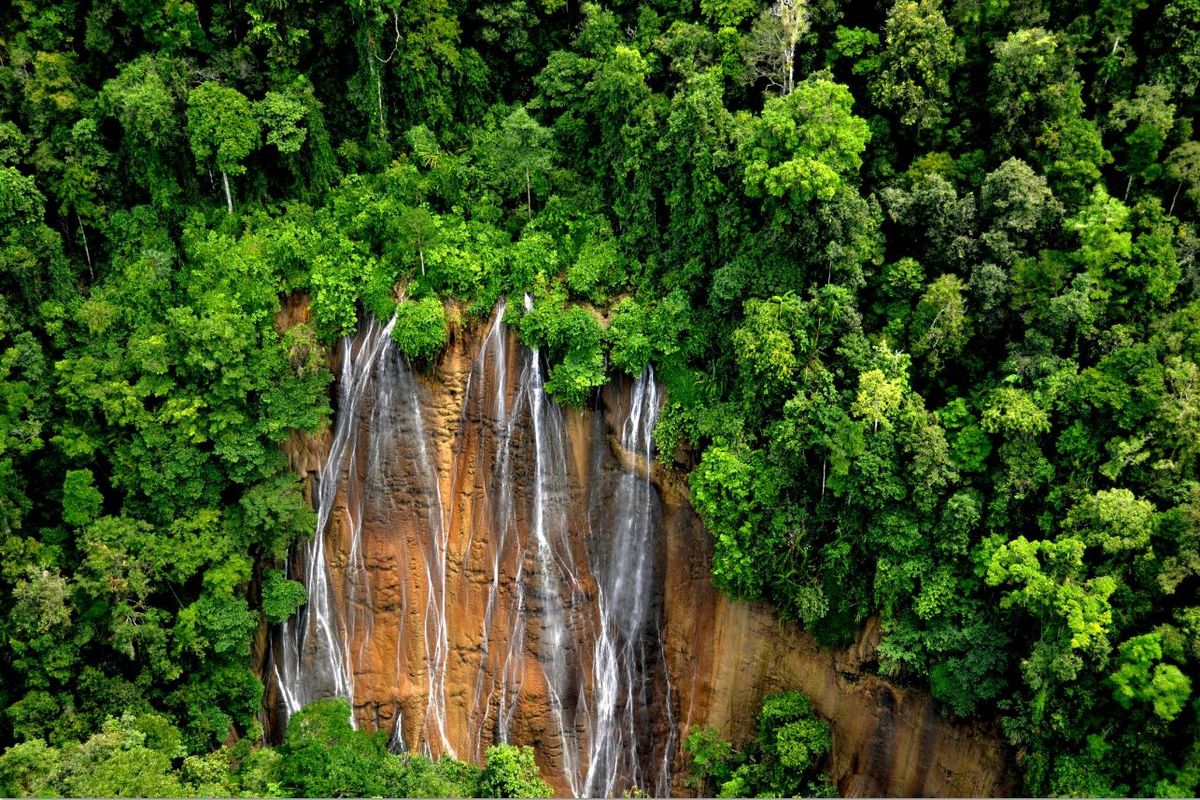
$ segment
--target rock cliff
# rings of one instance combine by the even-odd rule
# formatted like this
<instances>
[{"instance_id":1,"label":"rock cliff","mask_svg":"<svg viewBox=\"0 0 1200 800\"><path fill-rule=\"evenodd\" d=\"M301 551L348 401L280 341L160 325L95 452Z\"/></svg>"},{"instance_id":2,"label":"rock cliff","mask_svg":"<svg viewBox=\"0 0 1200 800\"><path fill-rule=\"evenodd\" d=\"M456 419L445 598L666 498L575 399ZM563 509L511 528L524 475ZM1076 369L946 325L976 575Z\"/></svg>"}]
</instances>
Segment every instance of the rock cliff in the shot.
<instances>
[{"instance_id":1,"label":"rock cliff","mask_svg":"<svg viewBox=\"0 0 1200 800\"><path fill-rule=\"evenodd\" d=\"M583 411L561 409L542 392L542 363L502 325L503 306L488 321L457 327L438 363L419 370L396 353L385 326L373 324L330 354L338 383L334 423L321 436L294 436L285 444L292 466L306 477L323 534L298 549L288 569L307 584L311 602L297 617L272 631L263 668L268 682L268 717L278 729L286 714L315 697L340 694L351 699L358 725L387 730L396 746L480 761L487 746L498 740L533 745L544 773L560 794L618 794L633 785L657 794L682 793L683 741L692 725L713 725L734 739L749 735L763 694L794 688L808 693L833 727L832 773L843 795L1002 795L1007 789L1008 754L992 731L942 719L927 694L886 681L872 671L879 626L871 622L851 647L829 651L761 605L729 601L711 586L711 541L689 504L682 474L653 463L650 434L660 399L652 374L614 381ZM282 326L305 318L302 306L281 313Z\"/></svg>"}]
</instances>

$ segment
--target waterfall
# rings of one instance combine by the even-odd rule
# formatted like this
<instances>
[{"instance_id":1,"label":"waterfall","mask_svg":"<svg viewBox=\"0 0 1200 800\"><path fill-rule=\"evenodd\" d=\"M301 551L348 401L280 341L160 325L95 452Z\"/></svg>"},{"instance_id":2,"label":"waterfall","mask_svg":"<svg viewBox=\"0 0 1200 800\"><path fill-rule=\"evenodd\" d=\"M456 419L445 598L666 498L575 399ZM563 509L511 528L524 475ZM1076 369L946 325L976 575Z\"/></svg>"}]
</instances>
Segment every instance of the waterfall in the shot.
<instances>
[{"instance_id":1,"label":"waterfall","mask_svg":"<svg viewBox=\"0 0 1200 800\"><path fill-rule=\"evenodd\" d=\"M594 551L592 570L598 583L599 631L594 649L592 672L594 719L584 796L610 796L631 785L647 790L651 781L658 796L670 791L670 761L673 756L675 728L672 718L668 720L668 740L663 744L660 764L643 763L653 757L644 745L653 740L654 706L653 688L656 669L661 672L666 714L671 715L669 675L664 667L659 622L650 603L655 593L657 494L650 481L654 429L661 401L652 368L648 366L633 383L631 405L621 431L620 443L626 454L641 463L620 472L610 504L603 506L608 526L600 526L603 534Z\"/></svg>"},{"instance_id":2,"label":"waterfall","mask_svg":"<svg viewBox=\"0 0 1200 800\"><path fill-rule=\"evenodd\" d=\"M530 353L522 380L529 403L534 445L534 480L530 522L534 544L535 577L541 608L541 661L551 708L562 747L563 772L574 797L579 795L578 736L571 722L570 689L579 684L573 673L568 647L571 636L567 616L572 609L564 601L564 596L573 597L580 591L578 572L571 556L566 511L567 469L564 445L566 440L561 407L547 400L539 350L535 348ZM580 697L574 705L578 709Z\"/></svg>"},{"instance_id":3,"label":"waterfall","mask_svg":"<svg viewBox=\"0 0 1200 800\"><path fill-rule=\"evenodd\" d=\"M367 516L387 527L414 523L421 532L419 559L425 573L423 631L426 690L424 743L428 752L435 742L441 752L454 753L446 729L445 676L449 645L445 604L445 570L448 535L436 464L429 451L429 441L412 367L390 339L395 317L384 326L372 318L357 337L344 337L339 344L341 360L332 442L316 482L314 497L318 519L314 536L302 549L299 574L310 598L294 619L282 623L272 649L275 677L288 717L311 700L337 695L355 703L354 678L372 636L373 612L361 533ZM344 515L343 527L350 532L346 567L337 585L326 552L326 538L337 510ZM420 487L418 501L399 507L389 478L398 468L408 485ZM368 414L366 452L359 449L364 412ZM400 717L392 736L394 746L402 746ZM401 605L408 608L407 582L400 581ZM397 649L397 670L403 653Z\"/></svg>"},{"instance_id":4,"label":"waterfall","mask_svg":"<svg viewBox=\"0 0 1200 800\"><path fill-rule=\"evenodd\" d=\"M661 393L649 367L632 384L627 407L617 391L619 447L610 445L603 428L603 406L572 416L547 395L543 353L518 345L504 324L506 305L501 300L478 341L468 370L458 372L461 390L429 391L391 341L391 323L366 322L358 334L341 340L338 389L331 443L313 488L318 524L313 540L297 547L289 573L305 582L310 602L274 632L271 662L284 716L317 698L340 695L353 703L359 721L390 728L392 749L415 746L433 757L457 753L478 763L493 742L534 743L547 777L566 794L591 796L617 794L631 787L669 794L677 732L661 634L663 573L660 500L649 476Z\"/></svg>"},{"instance_id":5,"label":"waterfall","mask_svg":"<svg viewBox=\"0 0 1200 800\"><path fill-rule=\"evenodd\" d=\"M412 452L400 454L399 464L412 464L415 469L415 483L429 501L424 516L426 534L421 559L425 574L426 593L423 618L423 635L427 692L423 741L427 755L454 754L446 730L446 667L449 654L449 639L446 612L446 564L448 533L437 467L430 455L426 429L411 366L406 359L396 354L388 363L396 368L394 374L382 376L381 393L395 387L401 400L402 424L387 440L398 448L410 447ZM393 734L393 745L400 746L402 726L398 723ZM440 750L434 751L433 743L440 745Z\"/></svg>"},{"instance_id":6,"label":"waterfall","mask_svg":"<svg viewBox=\"0 0 1200 800\"><path fill-rule=\"evenodd\" d=\"M490 742L489 725L497 741L507 743L523 679L524 613L524 554L514 513L516 500L513 489L513 440L519 413L528 395L523 390L510 404L508 372L507 331L503 321L507 305L501 300L469 375L460 430L471 423L467 410L475 390L486 417L486 425L498 438L492 463L492 479L484 488L490 500L492 542L487 600L481 625L480 656L473 695L472 710L476 721L472 727L472 752L476 761L482 761L484 750ZM514 594L506 617L511 621L503 660L498 670L489 669L491 634L496 612L501 603L502 576L508 578ZM505 576L503 566L509 546L515 549L512 561L518 565L515 575ZM472 550L469 542L466 551L468 559ZM464 572L470 567L464 560Z\"/></svg>"},{"instance_id":7,"label":"waterfall","mask_svg":"<svg viewBox=\"0 0 1200 800\"><path fill-rule=\"evenodd\" d=\"M348 616L335 600L325 549L325 535L342 479L353 478L359 435L359 416L370 380L389 347L395 316L384 326L372 317L361 337L343 337L340 343L340 366L337 409L331 446L315 484L314 499L318 519L314 535L303 549L299 573L308 595L308 603L295 616L281 624L273 654L274 673L287 717L315 698L334 696L354 702L354 672L351 665L350 632L357 619ZM362 493L358 491L359 505L346 508L351 532L350 564L352 571L364 571L360 539L363 519ZM347 579L351 593L368 582ZM369 602L360 607L370 609Z\"/></svg>"}]
</instances>

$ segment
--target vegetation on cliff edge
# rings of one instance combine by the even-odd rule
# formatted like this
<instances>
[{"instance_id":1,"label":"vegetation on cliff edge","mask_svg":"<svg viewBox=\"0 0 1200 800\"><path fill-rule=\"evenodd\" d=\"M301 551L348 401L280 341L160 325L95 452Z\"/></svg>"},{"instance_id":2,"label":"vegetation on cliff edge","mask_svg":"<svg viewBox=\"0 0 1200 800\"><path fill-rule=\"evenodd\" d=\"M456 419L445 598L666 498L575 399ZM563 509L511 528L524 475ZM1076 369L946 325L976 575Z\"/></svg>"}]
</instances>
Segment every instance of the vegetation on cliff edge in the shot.
<instances>
[{"instance_id":1,"label":"vegetation on cliff edge","mask_svg":"<svg viewBox=\"0 0 1200 800\"><path fill-rule=\"evenodd\" d=\"M21 0L0 5L0 604L0 745L11 792L149 793L324 789L337 770L276 779L277 750L252 750L264 687L249 666L254 630L295 611L304 593L279 572L285 553L316 524L278 445L292 430L316 430L330 413L324 349L366 316L397 317L396 340L419 364L435 360L453 322L441 309L453 297L476 319L506 295L511 323L550 360L547 389L566 403L587 404L608 377L653 363L669 397L656 435L662 460L684 453L694 502L715 542L713 581L735 597L766 599L828 644L843 642L872 614L883 619L879 672L927 688L948 716L999 721L1029 795L1196 795L1200 777L1200 285L1199 0L610 0L606 5L545 0L241 0L227 3ZM418 763L349 733L347 758L374 758L384 792L415 771L476 792L465 767ZM312 322L277 331L280 298L301 291L311 298ZM743 774L745 791L795 791L762 776Z\"/></svg>"}]
</instances>

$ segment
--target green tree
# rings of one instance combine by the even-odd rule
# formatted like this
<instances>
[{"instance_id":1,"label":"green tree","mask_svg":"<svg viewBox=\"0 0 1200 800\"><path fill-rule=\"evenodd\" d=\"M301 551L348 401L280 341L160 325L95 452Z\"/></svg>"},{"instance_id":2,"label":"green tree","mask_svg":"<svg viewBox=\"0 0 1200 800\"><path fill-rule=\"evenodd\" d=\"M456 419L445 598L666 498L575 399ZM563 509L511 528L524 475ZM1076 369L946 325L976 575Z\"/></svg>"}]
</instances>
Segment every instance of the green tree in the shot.
<instances>
[{"instance_id":1,"label":"green tree","mask_svg":"<svg viewBox=\"0 0 1200 800\"><path fill-rule=\"evenodd\" d=\"M1134 701L1149 703L1157 716L1168 722L1176 718L1186 705L1191 693L1191 680L1174 665L1162 663L1163 655L1160 634L1152 633L1134 637L1120 645L1118 668L1109 678L1113 685L1114 698L1125 708L1129 708Z\"/></svg>"},{"instance_id":2,"label":"green tree","mask_svg":"<svg viewBox=\"0 0 1200 800\"><path fill-rule=\"evenodd\" d=\"M256 112L265 132L265 140L267 144L274 145L281 154L292 154L298 152L303 145L307 136L307 130L303 124L309 115L309 110L302 99L287 91L268 91L262 100L255 104Z\"/></svg>"},{"instance_id":3,"label":"green tree","mask_svg":"<svg viewBox=\"0 0 1200 800\"><path fill-rule=\"evenodd\" d=\"M1025 667L1032 673L1046 668L1059 680L1073 680L1081 664L1071 651L1084 650L1094 655L1106 653L1113 619L1109 599L1118 585L1110 575L1084 579L1083 570L1084 543L1072 538L1030 541L1020 536L995 548L988 562L986 580L989 586L1014 585L1018 587L1005 592L1001 607L1020 607L1029 610L1042 621L1047 637L1038 644L1034 656ZM1028 679L1035 689L1046 690L1045 676L1030 674Z\"/></svg>"},{"instance_id":4,"label":"green tree","mask_svg":"<svg viewBox=\"0 0 1200 800\"><path fill-rule=\"evenodd\" d=\"M85 526L95 520L98 515L104 498L94 485L94 477L91 470L84 469L67 471L63 489L63 521L71 525Z\"/></svg>"},{"instance_id":5,"label":"green tree","mask_svg":"<svg viewBox=\"0 0 1200 800\"><path fill-rule=\"evenodd\" d=\"M1038 28L1015 31L993 45L994 58L989 77L989 102L992 118L997 128L995 145L998 152L1007 154L1014 150L1024 154L1058 120L1077 115L1082 105L1078 80L1074 70L1075 60L1069 47L1059 34Z\"/></svg>"},{"instance_id":6,"label":"green tree","mask_svg":"<svg viewBox=\"0 0 1200 800\"><path fill-rule=\"evenodd\" d=\"M829 724L816 715L811 699L798 692L785 692L764 697L757 721L757 736L747 748L738 753L711 728L694 728L685 743L685 750L692 756L688 767L690 784L700 789L712 785L718 786L720 797L774 796L828 796L831 789L819 770L831 746Z\"/></svg>"},{"instance_id":7,"label":"green tree","mask_svg":"<svg viewBox=\"0 0 1200 800\"><path fill-rule=\"evenodd\" d=\"M1185 194L1192 202L1194 207L1200 208L1200 142L1190 141L1172 151L1166 160L1164 167L1164 177L1177 184L1167 213L1173 214L1180 189L1186 188Z\"/></svg>"},{"instance_id":8,"label":"green tree","mask_svg":"<svg viewBox=\"0 0 1200 800\"><path fill-rule=\"evenodd\" d=\"M122 146L124 161L161 208L178 199L181 190L177 171L172 165L178 148L182 146L184 139L182 120L188 94L183 66L178 60L165 56L144 55L121 66L117 75L105 81L98 97L98 108L107 116L116 119L122 130Z\"/></svg>"},{"instance_id":9,"label":"green tree","mask_svg":"<svg viewBox=\"0 0 1200 800\"><path fill-rule=\"evenodd\" d=\"M530 116L524 107L519 107L503 120L488 150L488 159L491 171L508 193L519 187L523 188L527 203L527 214L532 215L534 185L543 186L550 170L552 151L549 146L551 133Z\"/></svg>"},{"instance_id":10,"label":"green tree","mask_svg":"<svg viewBox=\"0 0 1200 800\"><path fill-rule=\"evenodd\" d=\"M722 786L731 776L730 763L733 756L733 748L730 742L722 738L716 728L709 726L692 728L684 744L684 748L690 758L688 765L688 774L685 780L686 784L702 793L711 794L713 789Z\"/></svg>"},{"instance_id":11,"label":"green tree","mask_svg":"<svg viewBox=\"0 0 1200 800\"><path fill-rule=\"evenodd\" d=\"M279 750L282 757L281 780L297 796L320 797L358 797L382 795L384 791L382 768L387 746L382 731L372 734L352 728L350 705L343 699L337 698L311 703L289 718L284 741Z\"/></svg>"},{"instance_id":12,"label":"green tree","mask_svg":"<svg viewBox=\"0 0 1200 800\"><path fill-rule=\"evenodd\" d=\"M903 397L904 386L900 380L888 378L881 369L872 369L859 375L859 388L851 411L872 425L872 429L877 433L881 424L886 428L891 428L893 423L891 418L900 407Z\"/></svg>"},{"instance_id":13,"label":"green tree","mask_svg":"<svg viewBox=\"0 0 1200 800\"><path fill-rule=\"evenodd\" d=\"M769 88L783 95L790 94L795 87L795 63L796 49L802 36L809 30L810 22L807 4L804 0L776 0L754 21L745 51L745 57L750 68L749 74L752 81L765 79Z\"/></svg>"},{"instance_id":14,"label":"green tree","mask_svg":"<svg viewBox=\"0 0 1200 800\"><path fill-rule=\"evenodd\" d=\"M1125 196L1126 200L1135 178L1152 181L1158 178L1162 172L1159 155L1175 123L1175 105L1170 102L1170 91L1166 86L1145 84L1138 87L1133 97L1121 99L1114 104L1109 115L1109 123L1114 129L1125 131L1123 155L1119 168L1128 175Z\"/></svg>"},{"instance_id":15,"label":"green tree","mask_svg":"<svg viewBox=\"0 0 1200 800\"><path fill-rule=\"evenodd\" d=\"M870 83L872 99L881 107L896 111L903 125L915 127L921 136L935 138L946 119L952 73L962 60L952 29L945 20L938 0L897 0L890 8L884 30L885 47L882 53L880 69Z\"/></svg>"},{"instance_id":16,"label":"green tree","mask_svg":"<svg viewBox=\"0 0 1200 800\"><path fill-rule=\"evenodd\" d=\"M228 213L233 214L233 202L228 175L242 175L246 170L243 160L260 145L259 123L249 100L237 90L208 80L194 89L188 94L187 126L189 142L202 172L214 166L221 173Z\"/></svg>"},{"instance_id":17,"label":"green tree","mask_svg":"<svg viewBox=\"0 0 1200 800\"><path fill-rule=\"evenodd\" d=\"M262 607L264 615L269 623L278 624L285 621L307 602L307 591L302 583L285 578L281 570L267 570L264 575L262 590Z\"/></svg>"},{"instance_id":18,"label":"green tree","mask_svg":"<svg viewBox=\"0 0 1200 800\"><path fill-rule=\"evenodd\" d=\"M931 284L921 298L912 316L913 355L926 358L929 371L935 373L942 369L948 360L955 358L964 348L970 335L969 320L966 313L965 285L956 275L943 275Z\"/></svg>"},{"instance_id":19,"label":"green tree","mask_svg":"<svg viewBox=\"0 0 1200 800\"><path fill-rule=\"evenodd\" d=\"M396 321L391 333L401 352L413 359L426 360L435 358L442 350L447 342L446 313L441 301L436 296L427 296L418 300L405 300L396 307Z\"/></svg>"},{"instance_id":20,"label":"green tree","mask_svg":"<svg viewBox=\"0 0 1200 800\"><path fill-rule=\"evenodd\" d=\"M768 99L759 118L744 120L746 128L739 154L744 165L744 182L747 195L775 200L798 215L814 200L831 200L844 183L852 179L862 164L861 155L871 135L866 121L853 115L851 109L853 98L846 87L819 75L805 80L786 96Z\"/></svg>"},{"instance_id":21,"label":"green tree","mask_svg":"<svg viewBox=\"0 0 1200 800\"><path fill-rule=\"evenodd\" d=\"M100 731L83 743L64 750L51 784L57 792L74 797L185 797L189 792L172 770L172 759L178 755L176 738L174 747L169 741L155 740L148 735L147 728L154 724L153 718L137 718L127 715L119 719L108 719Z\"/></svg>"}]
</instances>

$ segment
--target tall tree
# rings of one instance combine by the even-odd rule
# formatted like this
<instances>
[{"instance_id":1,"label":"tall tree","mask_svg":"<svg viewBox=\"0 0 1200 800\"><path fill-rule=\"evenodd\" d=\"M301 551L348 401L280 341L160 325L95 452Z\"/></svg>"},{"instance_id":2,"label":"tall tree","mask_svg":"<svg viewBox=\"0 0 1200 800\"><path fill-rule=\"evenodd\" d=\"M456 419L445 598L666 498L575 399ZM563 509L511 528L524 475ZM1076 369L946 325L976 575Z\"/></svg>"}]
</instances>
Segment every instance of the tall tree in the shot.
<instances>
[{"instance_id":1,"label":"tall tree","mask_svg":"<svg viewBox=\"0 0 1200 800\"><path fill-rule=\"evenodd\" d=\"M240 91L208 80L193 90L188 95L187 124L189 141L201 171L215 166L221 174L228 213L233 214L234 208L229 176L244 174L246 170L244 159L260 144L260 128L252 104Z\"/></svg>"},{"instance_id":2,"label":"tall tree","mask_svg":"<svg viewBox=\"0 0 1200 800\"><path fill-rule=\"evenodd\" d=\"M533 189L535 185L542 185L547 177L551 166L550 132L529 115L524 107L519 107L503 120L499 129L489 143L487 151L488 162L491 170L506 191L524 189L527 213L532 217L533 211Z\"/></svg>"},{"instance_id":3,"label":"tall tree","mask_svg":"<svg viewBox=\"0 0 1200 800\"><path fill-rule=\"evenodd\" d=\"M890 9L885 27L885 46L881 60L881 69L871 80L870 86L873 99L879 106L896 111L903 125L915 127L922 137L934 138L946 119L950 89L950 76L962 59L954 32L943 16L939 0L897 0Z\"/></svg>"},{"instance_id":4,"label":"tall tree","mask_svg":"<svg viewBox=\"0 0 1200 800\"><path fill-rule=\"evenodd\" d=\"M753 24L745 50L745 57L750 68L749 78L754 81L764 79L769 88L785 96L795 89L795 68L796 48L801 38L809 29L809 14L806 0L776 0L769 8L763 11Z\"/></svg>"}]
</instances>

